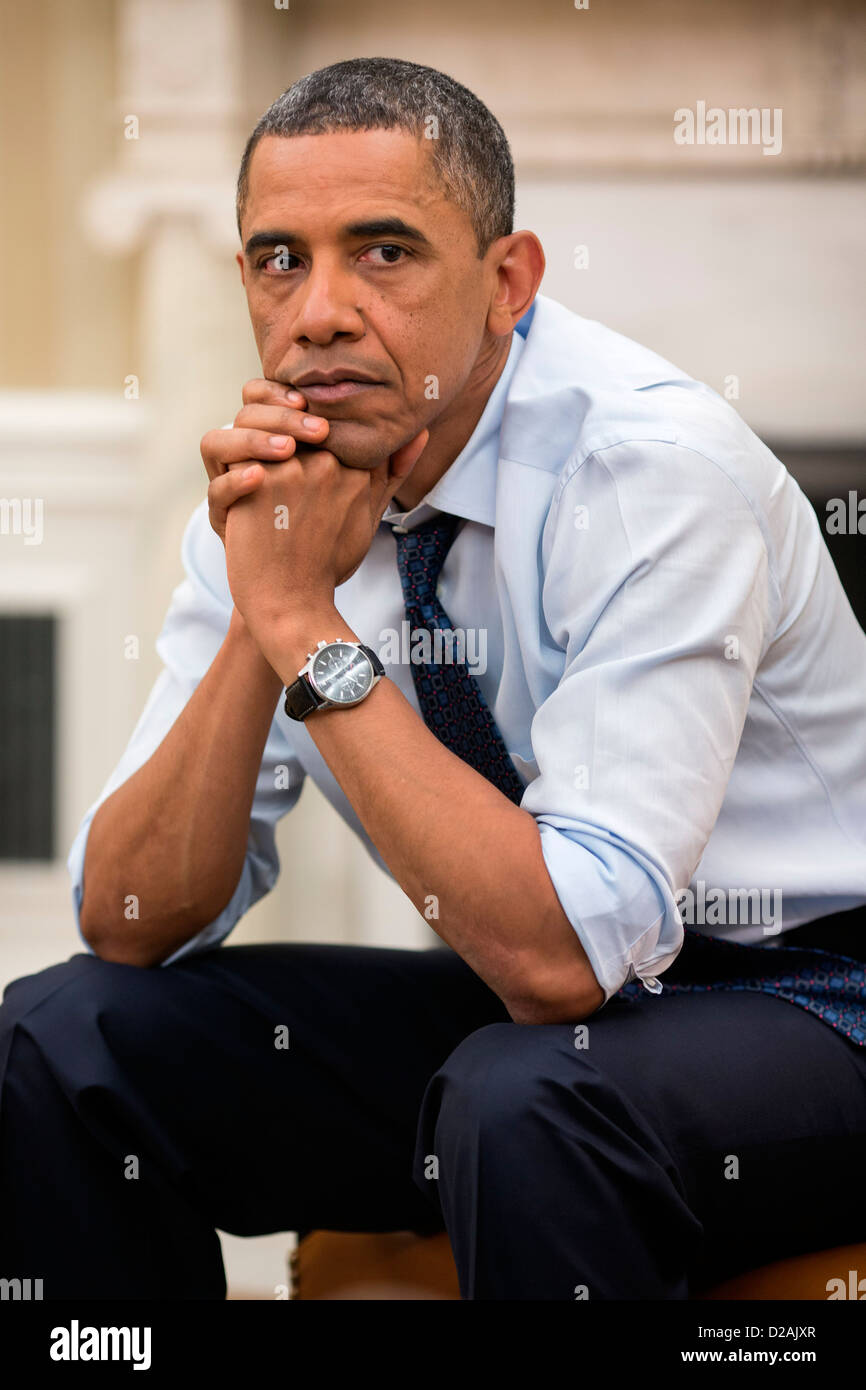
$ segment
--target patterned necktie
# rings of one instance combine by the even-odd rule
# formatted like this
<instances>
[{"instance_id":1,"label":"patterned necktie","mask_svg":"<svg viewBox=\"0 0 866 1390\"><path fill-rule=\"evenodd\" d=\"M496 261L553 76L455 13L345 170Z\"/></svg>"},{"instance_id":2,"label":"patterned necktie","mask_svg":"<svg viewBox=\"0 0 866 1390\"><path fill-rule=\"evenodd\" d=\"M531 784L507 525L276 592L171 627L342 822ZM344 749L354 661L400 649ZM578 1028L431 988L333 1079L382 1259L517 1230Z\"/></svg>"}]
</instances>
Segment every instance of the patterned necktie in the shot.
<instances>
[{"instance_id":1,"label":"patterned necktie","mask_svg":"<svg viewBox=\"0 0 866 1390\"><path fill-rule=\"evenodd\" d=\"M784 999L807 1010L860 1046L866 1045L866 965L852 958L815 947L745 945L699 932L686 925L683 949L663 978L663 988L674 993L726 990L763 992ZM638 981L632 981L620 988L619 995L635 999L644 990ZM688 979L676 979L685 966Z\"/></svg>"},{"instance_id":2,"label":"patterned necktie","mask_svg":"<svg viewBox=\"0 0 866 1390\"><path fill-rule=\"evenodd\" d=\"M459 518L443 512L410 532L393 531L397 544L397 559L413 650L417 642L423 656L430 655L430 660L412 660L411 669L421 712L426 724L442 742L518 805L525 789L516 771L483 694L465 662L454 660L454 648L459 646L450 635L455 631L436 593L439 574L454 537Z\"/></svg>"},{"instance_id":3,"label":"patterned necktie","mask_svg":"<svg viewBox=\"0 0 866 1390\"><path fill-rule=\"evenodd\" d=\"M394 528L406 613L414 643L416 633L427 631L431 636L432 660L412 662L412 672L423 719L440 740L519 805L524 790L492 715L475 680L464 663L436 659L435 632L452 632L451 624L436 594L437 579L457 529L458 517L443 513L409 533ZM866 1046L866 966L857 960L814 947L746 945L701 933L686 925L683 949L664 977L661 988L672 993L711 990L758 991L779 997L807 1010L860 1046ZM639 980L623 985L616 995L634 999L645 996L646 988Z\"/></svg>"}]
</instances>

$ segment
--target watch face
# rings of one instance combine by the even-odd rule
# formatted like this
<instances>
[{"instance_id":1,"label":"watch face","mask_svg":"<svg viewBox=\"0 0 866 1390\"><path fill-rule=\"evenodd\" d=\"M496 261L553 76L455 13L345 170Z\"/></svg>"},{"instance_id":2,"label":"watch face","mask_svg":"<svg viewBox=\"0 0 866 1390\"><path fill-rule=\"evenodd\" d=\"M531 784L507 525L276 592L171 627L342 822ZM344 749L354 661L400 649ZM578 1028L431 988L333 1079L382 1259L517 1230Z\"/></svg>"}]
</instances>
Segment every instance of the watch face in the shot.
<instances>
[{"instance_id":1,"label":"watch face","mask_svg":"<svg viewBox=\"0 0 866 1390\"><path fill-rule=\"evenodd\" d=\"M337 704L349 705L358 702L366 696L372 685L374 673L369 658L355 646L344 642L334 642L321 649L313 659L310 671L310 678L316 690L327 699Z\"/></svg>"}]
</instances>

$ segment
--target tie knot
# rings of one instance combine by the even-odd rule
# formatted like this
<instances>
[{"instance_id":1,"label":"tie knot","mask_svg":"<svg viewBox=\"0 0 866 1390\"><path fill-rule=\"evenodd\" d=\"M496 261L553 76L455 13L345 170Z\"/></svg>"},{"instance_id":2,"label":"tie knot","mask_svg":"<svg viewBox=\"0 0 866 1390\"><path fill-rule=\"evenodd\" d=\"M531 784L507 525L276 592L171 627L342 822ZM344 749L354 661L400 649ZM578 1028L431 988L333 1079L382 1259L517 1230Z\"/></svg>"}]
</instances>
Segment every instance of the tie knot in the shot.
<instances>
[{"instance_id":1,"label":"tie knot","mask_svg":"<svg viewBox=\"0 0 866 1390\"><path fill-rule=\"evenodd\" d=\"M420 603L435 593L436 584L446 556L454 538L459 518L452 514L442 513L407 533L394 532L397 548L398 566L406 598Z\"/></svg>"}]
</instances>

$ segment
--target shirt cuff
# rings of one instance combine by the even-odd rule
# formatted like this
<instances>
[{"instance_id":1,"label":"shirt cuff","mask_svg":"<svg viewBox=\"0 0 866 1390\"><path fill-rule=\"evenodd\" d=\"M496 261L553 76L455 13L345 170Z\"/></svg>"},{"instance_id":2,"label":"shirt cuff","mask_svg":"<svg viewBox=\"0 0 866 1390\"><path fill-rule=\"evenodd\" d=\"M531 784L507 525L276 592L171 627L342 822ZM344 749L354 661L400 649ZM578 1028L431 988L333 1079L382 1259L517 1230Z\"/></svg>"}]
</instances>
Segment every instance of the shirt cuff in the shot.
<instances>
[{"instance_id":1,"label":"shirt cuff","mask_svg":"<svg viewBox=\"0 0 866 1390\"><path fill-rule=\"evenodd\" d=\"M604 837L602 832L577 830L559 817L537 817L545 864L562 907L584 947L606 1003L626 983L637 978L651 994L663 991L658 976L673 963L683 944L684 934L675 898L659 871L634 852Z\"/></svg>"}]
</instances>

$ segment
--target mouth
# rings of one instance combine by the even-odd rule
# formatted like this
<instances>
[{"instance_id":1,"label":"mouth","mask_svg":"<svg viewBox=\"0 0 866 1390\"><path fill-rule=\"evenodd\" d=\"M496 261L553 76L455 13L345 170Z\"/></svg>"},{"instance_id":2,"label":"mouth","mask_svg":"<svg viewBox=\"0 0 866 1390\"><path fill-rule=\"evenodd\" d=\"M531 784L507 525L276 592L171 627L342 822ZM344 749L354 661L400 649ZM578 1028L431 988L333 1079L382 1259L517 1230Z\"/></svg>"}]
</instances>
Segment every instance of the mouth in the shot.
<instances>
[{"instance_id":1,"label":"mouth","mask_svg":"<svg viewBox=\"0 0 866 1390\"><path fill-rule=\"evenodd\" d=\"M292 385L306 396L312 402L336 402L384 385L364 372L348 366L343 368L334 368L329 371L310 371L295 378Z\"/></svg>"},{"instance_id":2,"label":"mouth","mask_svg":"<svg viewBox=\"0 0 866 1390\"><path fill-rule=\"evenodd\" d=\"M380 387L383 383L350 378L345 378L334 382L323 382L293 383L310 402L322 403L337 402Z\"/></svg>"}]
</instances>

